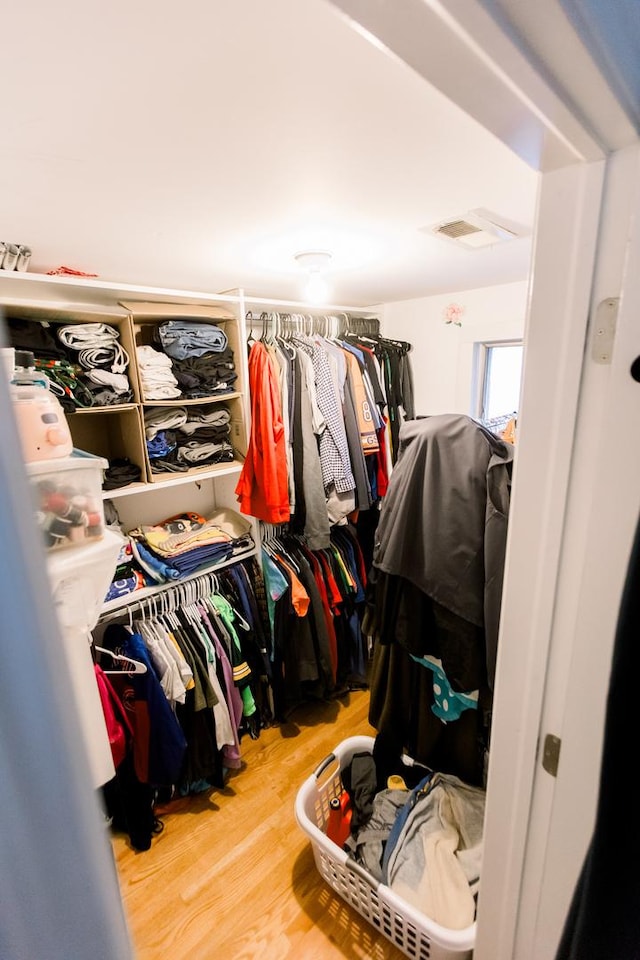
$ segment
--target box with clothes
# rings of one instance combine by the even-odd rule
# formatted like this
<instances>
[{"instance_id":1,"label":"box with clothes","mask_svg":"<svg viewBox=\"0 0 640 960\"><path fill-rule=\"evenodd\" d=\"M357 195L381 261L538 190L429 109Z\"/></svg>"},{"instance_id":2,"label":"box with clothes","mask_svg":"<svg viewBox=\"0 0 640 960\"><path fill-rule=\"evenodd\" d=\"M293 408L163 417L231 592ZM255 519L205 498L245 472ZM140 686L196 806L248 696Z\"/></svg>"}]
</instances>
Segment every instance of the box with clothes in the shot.
<instances>
[{"instance_id":1,"label":"box with clothes","mask_svg":"<svg viewBox=\"0 0 640 960\"><path fill-rule=\"evenodd\" d=\"M146 479L152 482L235 462L246 453L246 439L241 399L242 375L235 317L225 306L152 303L122 303L129 312L134 332L139 395L141 399L145 449Z\"/></svg>"},{"instance_id":2,"label":"box with clothes","mask_svg":"<svg viewBox=\"0 0 640 960\"><path fill-rule=\"evenodd\" d=\"M10 346L20 350L28 350L34 354L36 365L50 380L50 388L68 414L80 411L116 407L137 402L138 395L135 347L127 314L115 308L101 312L55 309L43 310L13 306L7 318L7 333Z\"/></svg>"},{"instance_id":3,"label":"box with clothes","mask_svg":"<svg viewBox=\"0 0 640 960\"><path fill-rule=\"evenodd\" d=\"M234 314L223 306L123 302L121 306L129 312L133 325L141 402L178 401L195 400L238 393L241 389L240 363L236 363L239 345L236 341Z\"/></svg>"},{"instance_id":4,"label":"box with clothes","mask_svg":"<svg viewBox=\"0 0 640 960\"><path fill-rule=\"evenodd\" d=\"M391 744L379 737L355 736L342 741L300 787L294 804L297 823L310 840L317 869L328 885L411 959L420 960L470 960L475 942L475 903L480 874L485 792L452 776L425 768L394 752ZM332 818L341 808L350 811L346 843L335 843Z\"/></svg>"},{"instance_id":5,"label":"box with clothes","mask_svg":"<svg viewBox=\"0 0 640 960\"><path fill-rule=\"evenodd\" d=\"M12 306L7 319L7 338L13 348L33 352L36 372L46 376L51 394L59 401L66 415L74 446L108 461L104 479L104 489L113 489L143 480L145 467L142 428L137 405L140 399L134 341L129 315L122 309L97 310L52 308L46 310Z\"/></svg>"}]
</instances>

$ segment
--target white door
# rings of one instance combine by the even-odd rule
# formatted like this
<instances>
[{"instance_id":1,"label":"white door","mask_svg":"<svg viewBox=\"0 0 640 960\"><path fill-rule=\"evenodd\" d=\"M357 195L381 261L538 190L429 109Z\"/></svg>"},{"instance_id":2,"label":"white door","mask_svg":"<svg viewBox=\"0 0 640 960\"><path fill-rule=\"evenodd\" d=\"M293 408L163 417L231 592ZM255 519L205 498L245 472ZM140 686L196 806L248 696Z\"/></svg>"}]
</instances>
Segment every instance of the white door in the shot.
<instances>
[{"instance_id":1,"label":"white door","mask_svg":"<svg viewBox=\"0 0 640 960\"><path fill-rule=\"evenodd\" d=\"M640 351L638 282L632 265L638 263L638 238L631 234L638 205L638 134L555 0L524 4L509 0L377 0L334 0L358 28L406 62L542 173L525 345L524 379L503 607L488 790L482 889L479 903L476 960L553 960L563 921L588 842L595 812L603 718L615 621L640 499L636 481L639 466L640 386L629 378L629 363ZM599 302L621 300L611 364L591 359L591 332L606 320L595 313ZM562 740L558 778L542 769L539 746L548 731Z\"/></svg>"},{"instance_id":2,"label":"white door","mask_svg":"<svg viewBox=\"0 0 640 960\"><path fill-rule=\"evenodd\" d=\"M521 960L553 959L576 879L592 831L597 795L606 696L613 641L630 549L640 510L640 384L631 377L630 366L640 354L640 283L637 266L640 260L640 149L635 146L615 153L608 160L598 255L592 295L591 316L576 429L556 603L548 661L540 745L525 858L521 899L513 956ZM540 759L546 734L559 735L561 743L557 780L543 769ZM613 348L607 343L608 325L618 310Z\"/></svg>"}]
</instances>

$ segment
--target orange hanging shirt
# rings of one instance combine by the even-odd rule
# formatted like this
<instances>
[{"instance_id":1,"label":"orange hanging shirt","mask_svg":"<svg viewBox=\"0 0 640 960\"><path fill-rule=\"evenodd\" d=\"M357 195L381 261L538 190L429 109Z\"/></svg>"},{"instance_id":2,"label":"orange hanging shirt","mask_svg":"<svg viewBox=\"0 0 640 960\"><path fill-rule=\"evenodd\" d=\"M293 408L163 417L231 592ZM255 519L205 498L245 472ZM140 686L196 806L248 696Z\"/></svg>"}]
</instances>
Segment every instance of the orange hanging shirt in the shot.
<instances>
[{"instance_id":1,"label":"orange hanging shirt","mask_svg":"<svg viewBox=\"0 0 640 960\"><path fill-rule=\"evenodd\" d=\"M278 377L265 345L259 341L252 346L249 358L249 381L251 401L251 435L246 458L235 491L241 512L273 524L289 522L290 516L285 437Z\"/></svg>"}]
</instances>

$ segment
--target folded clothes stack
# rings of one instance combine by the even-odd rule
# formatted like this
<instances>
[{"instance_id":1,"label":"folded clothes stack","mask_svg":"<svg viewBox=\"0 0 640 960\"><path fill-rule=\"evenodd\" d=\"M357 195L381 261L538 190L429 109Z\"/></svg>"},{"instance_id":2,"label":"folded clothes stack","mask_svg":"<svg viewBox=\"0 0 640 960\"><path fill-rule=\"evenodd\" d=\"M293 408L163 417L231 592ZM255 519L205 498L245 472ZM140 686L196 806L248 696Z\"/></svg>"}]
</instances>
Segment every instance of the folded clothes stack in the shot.
<instances>
[{"instance_id":1,"label":"folded clothes stack","mask_svg":"<svg viewBox=\"0 0 640 960\"><path fill-rule=\"evenodd\" d=\"M185 398L198 399L233 392L237 375L234 364L234 356L223 330L212 322L189 320L170 320L158 325L155 336L164 353L171 358L173 372Z\"/></svg>"},{"instance_id":2,"label":"folded clothes stack","mask_svg":"<svg viewBox=\"0 0 640 960\"><path fill-rule=\"evenodd\" d=\"M216 406L211 409L204 408L162 407L145 411L145 433L148 456L153 472L181 472L193 466L203 466L234 461L234 450L229 440L230 432L230 411L224 407Z\"/></svg>"},{"instance_id":3,"label":"folded clothes stack","mask_svg":"<svg viewBox=\"0 0 640 960\"><path fill-rule=\"evenodd\" d=\"M228 348L220 354L208 353L198 357L190 357L183 360L173 360L173 369L184 396L190 399L198 399L210 396L222 395L233 392L236 376L232 349Z\"/></svg>"},{"instance_id":4,"label":"folded clothes stack","mask_svg":"<svg viewBox=\"0 0 640 960\"><path fill-rule=\"evenodd\" d=\"M231 509L220 509L207 518L196 513L188 512L170 518L155 525L143 525L130 532L133 552L143 570L158 582L176 580L244 553L254 546L250 524L244 517Z\"/></svg>"},{"instance_id":5,"label":"folded clothes stack","mask_svg":"<svg viewBox=\"0 0 640 960\"><path fill-rule=\"evenodd\" d=\"M165 353L174 359L182 360L188 357L201 356L210 352L221 352L225 350L228 344L226 335L222 329L214 323L200 320L177 319L166 321L160 324L157 330L158 337Z\"/></svg>"},{"instance_id":6,"label":"folded clothes stack","mask_svg":"<svg viewBox=\"0 0 640 960\"><path fill-rule=\"evenodd\" d=\"M66 414L82 408L112 405L131 402L133 397L127 373L129 358L119 341L119 331L114 327L101 323L62 325L36 319L8 318L9 345L17 349L30 351L34 354L36 368L45 373L49 380L51 390L60 401Z\"/></svg>"},{"instance_id":7,"label":"folded clothes stack","mask_svg":"<svg viewBox=\"0 0 640 960\"><path fill-rule=\"evenodd\" d=\"M137 346L136 352L143 396L147 400L166 400L179 398L181 394L177 381L173 373L171 358L164 353L148 345Z\"/></svg>"},{"instance_id":8,"label":"folded clothes stack","mask_svg":"<svg viewBox=\"0 0 640 960\"><path fill-rule=\"evenodd\" d=\"M91 406L105 406L129 402L134 399L126 372L129 365L129 357L119 341L120 337L119 331L113 326L103 323L89 323L85 324L73 324L58 328L57 335L60 342L77 356L77 361L83 372L81 377L93 399Z\"/></svg>"},{"instance_id":9,"label":"folded clothes stack","mask_svg":"<svg viewBox=\"0 0 640 960\"><path fill-rule=\"evenodd\" d=\"M140 481L142 472L140 466L131 462L129 458L124 457L120 458L109 458L109 468L105 472L102 486L105 491L117 489L128 485L135 482Z\"/></svg>"},{"instance_id":10,"label":"folded clothes stack","mask_svg":"<svg viewBox=\"0 0 640 960\"><path fill-rule=\"evenodd\" d=\"M134 555L131 540L127 537L122 544L113 577L104 602L117 599L154 584L155 580L145 575Z\"/></svg>"}]
</instances>

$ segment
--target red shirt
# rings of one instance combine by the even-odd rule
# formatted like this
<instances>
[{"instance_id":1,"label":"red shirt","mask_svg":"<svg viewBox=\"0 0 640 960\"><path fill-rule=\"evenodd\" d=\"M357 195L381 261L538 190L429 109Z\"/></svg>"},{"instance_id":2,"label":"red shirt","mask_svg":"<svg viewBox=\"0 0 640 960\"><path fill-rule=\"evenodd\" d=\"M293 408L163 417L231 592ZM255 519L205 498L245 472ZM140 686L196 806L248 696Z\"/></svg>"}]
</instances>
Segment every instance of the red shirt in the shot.
<instances>
[{"instance_id":1,"label":"red shirt","mask_svg":"<svg viewBox=\"0 0 640 960\"><path fill-rule=\"evenodd\" d=\"M251 434L246 458L235 490L241 512L267 522L276 524L288 522L290 518L287 466L283 416L277 375L267 349L263 343L259 341L253 344L249 357L249 381L251 400Z\"/></svg>"}]
</instances>

